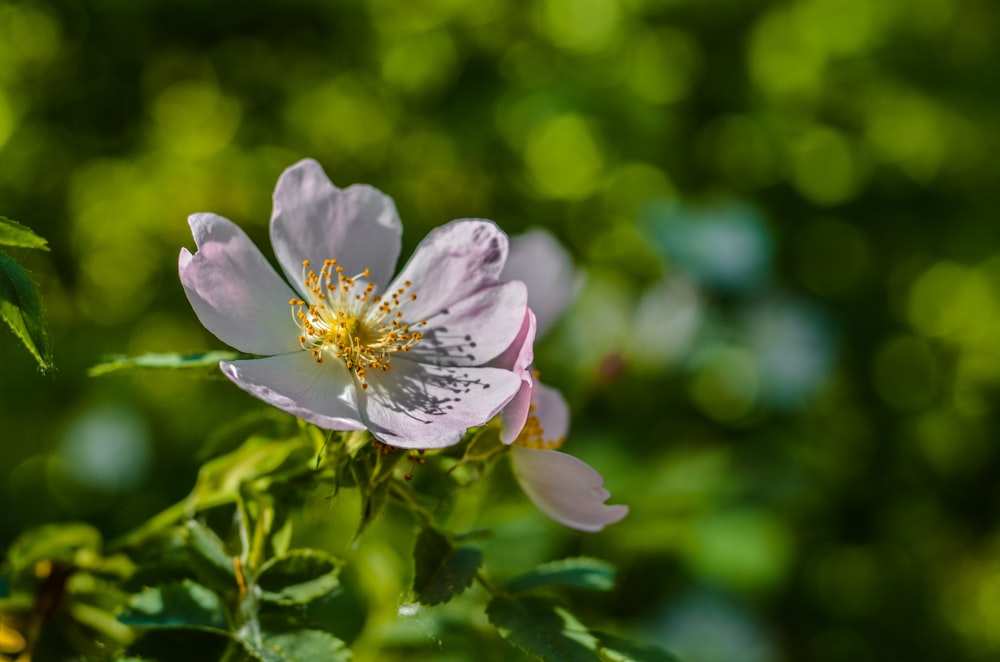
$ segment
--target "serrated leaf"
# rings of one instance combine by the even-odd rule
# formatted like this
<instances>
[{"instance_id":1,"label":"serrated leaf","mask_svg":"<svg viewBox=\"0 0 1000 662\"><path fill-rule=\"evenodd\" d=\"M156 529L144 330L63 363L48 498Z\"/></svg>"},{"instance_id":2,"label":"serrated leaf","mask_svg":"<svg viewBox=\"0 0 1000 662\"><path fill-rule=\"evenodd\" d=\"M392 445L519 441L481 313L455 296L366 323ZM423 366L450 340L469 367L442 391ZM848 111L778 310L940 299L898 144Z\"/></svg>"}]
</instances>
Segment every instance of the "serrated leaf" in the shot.
<instances>
[{"instance_id":1,"label":"serrated leaf","mask_svg":"<svg viewBox=\"0 0 1000 662\"><path fill-rule=\"evenodd\" d=\"M30 228L10 219L0 216L0 245L25 248L37 249L48 251L47 240L34 233Z\"/></svg>"},{"instance_id":2,"label":"serrated leaf","mask_svg":"<svg viewBox=\"0 0 1000 662\"><path fill-rule=\"evenodd\" d=\"M112 356L105 361L90 368L87 374L92 377L101 376L117 371L137 369L169 369L173 370L215 368L221 360L235 360L247 358L247 355L226 351L208 351L203 352L184 354L174 353L149 353L133 357L121 356Z\"/></svg>"},{"instance_id":3,"label":"serrated leaf","mask_svg":"<svg viewBox=\"0 0 1000 662\"><path fill-rule=\"evenodd\" d=\"M198 576L212 587L224 590L237 588L238 584L236 579L233 558L228 553L222 540L209 528L197 521L191 520L183 525L182 530L192 556L192 562Z\"/></svg>"},{"instance_id":4,"label":"serrated leaf","mask_svg":"<svg viewBox=\"0 0 1000 662\"><path fill-rule=\"evenodd\" d=\"M549 662L591 662L599 659L597 652L598 641L579 621L568 612L542 599L531 597L513 597L498 595L491 600L486 611L489 621L496 627L503 638L516 647L535 658Z\"/></svg>"},{"instance_id":5,"label":"serrated leaf","mask_svg":"<svg viewBox=\"0 0 1000 662\"><path fill-rule=\"evenodd\" d=\"M36 286L25 269L7 255L0 253L0 317L24 345L44 370L52 367L50 343L44 321L40 296Z\"/></svg>"},{"instance_id":6,"label":"serrated leaf","mask_svg":"<svg viewBox=\"0 0 1000 662\"><path fill-rule=\"evenodd\" d=\"M228 624L224 608L218 596L211 590L199 584L186 580L180 583L145 589L131 598L127 607L118 614L118 620L127 625L139 628L184 628L223 632L228 632Z\"/></svg>"},{"instance_id":7,"label":"serrated leaf","mask_svg":"<svg viewBox=\"0 0 1000 662\"><path fill-rule=\"evenodd\" d=\"M311 549L296 549L285 555L270 560L262 566L257 578L257 584L261 590L261 600L283 605L296 605L305 604L328 594L339 587L340 561L323 551Z\"/></svg>"},{"instance_id":8,"label":"serrated leaf","mask_svg":"<svg viewBox=\"0 0 1000 662\"><path fill-rule=\"evenodd\" d=\"M254 658L263 662L347 662L352 659L351 652L343 641L324 631L312 629L301 629L278 633L263 633L259 643L244 634L240 639L248 653Z\"/></svg>"},{"instance_id":9,"label":"serrated leaf","mask_svg":"<svg viewBox=\"0 0 1000 662\"><path fill-rule=\"evenodd\" d=\"M433 528L424 528L418 536L414 553L415 569L413 589L419 602L428 606L444 602L461 593L471 585L482 562L482 555L478 549L467 547L456 548L443 534Z\"/></svg>"},{"instance_id":10,"label":"serrated leaf","mask_svg":"<svg viewBox=\"0 0 1000 662\"><path fill-rule=\"evenodd\" d=\"M655 647L639 644L611 635L599 632L592 632L599 639L599 659L603 662L679 662L678 658L663 650Z\"/></svg>"},{"instance_id":11,"label":"serrated leaf","mask_svg":"<svg viewBox=\"0 0 1000 662\"><path fill-rule=\"evenodd\" d=\"M541 565L529 572L510 580L507 587L510 592L520 592L546 586L570 586L602 591L609 591L615 587L616 570L614 566L602 560L588 557L575 557L552 562Z\"/></svg>"}]
</instances>

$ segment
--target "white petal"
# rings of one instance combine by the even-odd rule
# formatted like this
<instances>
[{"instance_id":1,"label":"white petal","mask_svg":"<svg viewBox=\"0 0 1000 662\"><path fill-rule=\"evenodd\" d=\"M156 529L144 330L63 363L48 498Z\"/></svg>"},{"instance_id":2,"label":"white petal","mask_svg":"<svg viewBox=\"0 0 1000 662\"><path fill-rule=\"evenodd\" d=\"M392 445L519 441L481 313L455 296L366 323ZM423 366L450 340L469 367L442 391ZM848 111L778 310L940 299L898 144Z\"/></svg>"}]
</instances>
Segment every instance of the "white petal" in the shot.
<instances>
[{"instance_id":1,"label":"white petal","mask_svg":"<svg viewBox=\"0 0 1000 662\"><path fill-rule=\"evenodd\" d=\"M510 255L501 276L501 280L519 280L525 283L528 289L528 304L537 316L537 333L540 338L552 326L568 305L578 289L580 280L568 254L554 237L544 230L536 229L510 239Z\"/></svg>"},{"instance_id":2,"label":"white petal","mask_svg":"<svg viewBox=\"0 0 1000 662\"><path fill-rule=\"evenodd\" d=\"M358 413L354 380L342 362L334 360L317 363L310 353L302 350L294 353L254 360L236 361L221 361L220 366L224 374L244 390L276 407L325 429L340 430L359 430L365 427Z\"/></svg>"},{"instance_id":3,"label":"white petal","mask_svg":"<svg viewBox=\"0 0 1000 662\"><path fill-rule=\"evenodd\" d=\"M520 378L507 370L481 367L443 367L419 363L393 356L388 372L370 371L367 377L369 389L361 391L360 410L368 429L380 440L391 445L406 448L442 448L457 443L467 428L485 424L516 394L521 382Z\"/></svg>"},{"instance_id":4,"label":"white petal","mask_svg":"<svg viewBox=\"0 0 1000 662\"><path fill-rule=\"evenodd\" d=\"M282 172L274 191L270 235L275 253L288 279L301 288L302 261L309 260L317 274L326 259L337 259L347 276L354 276L369 268L371 275L367 280L381 290L390 279L400 252L402 226L392 199L370 186L354 185L342 190L334 186L317 162L307 158Z\"/></svg>"},{"instance_id":5,"label":"white petal","mask_svg":"<svg viewBox=\"0 0 1000 662\"><path fill-rule=\"evenodd\" d=\"M556 451L530 449L514 446L510 449L514 473L525 492L539 510L554 520L569 527L584 531L595 532L623 518L628 512L628 506L604 504L611 494L604 488L604 479L598 472L578 458Z\"/></svg>"},{"instance_id":6,"label":"white petal","mask_svg":"<svg viewBox=\"0 0 1000 662\"><path fill-rule=\"evenodd\" d=\"M408 357L413 360L443 365L457 366L480 365L489 362L514 344L523 326L526 310L527 295L523 284L519 282L511 282L486 287L450 305L440 314L427 319L429 325L418 327L425 337L414 346ZM406 319L414 323L408 307L405 311Z\"/></svg>"},{"instance_id":7,"label":"white petal","mask_svg":"<svg viewBox=\"0 0 1000 662\"><path fill-rule=\"evenodd\" d=\"M202 324L222 341L240 351L264 355L285 353L300 349L297 339L299 332L291 316L289 301L295 294L279 276L244 232L229 220L214 214L202 213L188 218L198 250L194 255L182 248L179 258L179 276L188 299Z\"/></svg>"},{"instance_id":8,"label":"white petal","mask_svg":"<svg viewBox=\"0 0 1000 662\"><path fill-rule=\"evenodd\" d=\"M448 308L484 288L498 283L498 277L506 260L508 244L507 237L491 220L456 220L434 229L416 248L413 255L395 280L390 290L402 287L408 280L413 284L408 290L418 296L417 300L406 305L407 319L426 319L433 324L433 317L447 314ZM521 310L516 321L520 324Z\"/></svg>"}]
</instances>

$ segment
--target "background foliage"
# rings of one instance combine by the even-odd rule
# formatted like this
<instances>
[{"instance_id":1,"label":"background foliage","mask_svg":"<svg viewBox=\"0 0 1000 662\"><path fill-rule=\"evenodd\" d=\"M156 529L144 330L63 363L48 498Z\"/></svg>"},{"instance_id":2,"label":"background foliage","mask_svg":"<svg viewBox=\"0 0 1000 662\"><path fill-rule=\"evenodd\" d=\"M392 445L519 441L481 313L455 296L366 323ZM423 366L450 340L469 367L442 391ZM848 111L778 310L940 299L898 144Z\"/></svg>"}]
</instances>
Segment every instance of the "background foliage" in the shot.
<instances>
[{"instance_id":1,"label":"background foliage","mask_svg":"<svg viewBox=\"0 0 1000 662\"><path fill-rule=\"evenodd\" d=\"M788 2L717 0L487 0L230 2L0 1L0 212L48 238L50 252L9 249L41 288L56 369L45 374L6 330L0 356L0 552L29 527L85 519L112 539L189 493L212 431L259 405L223 380L162 372L90 378L86 369L112 354L223 349L196 321L176 279L176 253L192 241L184 218L194 211L215 211L236 221L264 246L272 186L280 170L306 155L320 160L336 183L368 182L394 196L406 228L404 253L432 226L459 216L492 217L511 233L542 225L561 239L588 275L576 305L535 351L545 381L564 389L576 414L566 449L600 468L630 517L600 534L581 536L547 521L511 485L482 496L498 535L481 546L497 572L513 577L542 561L581 554L607 559L620 569L612 594L574 594L577 616L673 650L684 660L988 660L1000 655L1000 550L996 398L1000 389L1000 226L996 222L998 14L989 0L799 0ZM390 512L369 529L354 578L370 609L359 634L433 653L452 623L447 608L406 617L398 609L411 580L413 523ZM307 505L299 531L309 546L346 554L353 532L319 494Z\"/></svg>"}]
</instances>

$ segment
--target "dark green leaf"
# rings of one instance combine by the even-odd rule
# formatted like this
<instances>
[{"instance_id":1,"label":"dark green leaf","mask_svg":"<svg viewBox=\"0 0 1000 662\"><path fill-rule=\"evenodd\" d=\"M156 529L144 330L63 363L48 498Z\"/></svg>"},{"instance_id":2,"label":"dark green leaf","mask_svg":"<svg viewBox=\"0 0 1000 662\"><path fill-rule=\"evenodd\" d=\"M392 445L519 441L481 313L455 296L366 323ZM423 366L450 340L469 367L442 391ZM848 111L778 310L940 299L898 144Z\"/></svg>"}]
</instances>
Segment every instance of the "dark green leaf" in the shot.
<instances>
[{"instance_id":1,"label":"dark green leaf","mask_svg":"<svg viewBox=\"0 0 1000 662\"><path fill-rule=\"evenodd\" d=\"M263 632L259 643L250 633L241 633L240 640L253 658L265 662L345 662L351 659L351 652L341 640L323 631L311 629L301 629L277 633Z\"/></svg>"},{"instance_id":2,"label":"dark green leaf","mask_svg":"<svg viewBox=\"0 0 1000 662\"><path fill-rule=\"evenodd\" d=\"M659 648L634 643L605 633L593 632L599 641L599 659L606 662L679 662L678 658Z\"/></svg>"},{"instance_id":3,"label":"dark green leaf","mask_svg":"<svg viewBox=\"0 0 1000 662\"><path fill-rule=\"evenodd\" d=\"M513 592L519 592L545 586L570 586L605 591L611 590L615 583L616 569L610 564L602 560L586 557L575 557L561 560L541 565L529 572L512 579L508 584L508 589Z\"/></svg>"},{"instance_id":4,"label":"dark green leaf","mask_svg":"<svg viewBox=\"0 0 1000 662\"><path fill-rule=\"evenodd\" d=\"M498 630L503 638L516 647L537 659L552 662L590 662L600 659L596 651L598 644L597 640L582 624L566 611L546 601L531 597L515 598L499 595L491 600L486 611L489 620Z\"/></svg>"},{"instance_id":5,"label":"dark green leaf","mask_svg":"<svg viewBox=\"0 0 1000 662\"><path fill-rule=\"evenodd\" d=\"M286 605L304 604L326 595L339 587L339 573L341 565L338 560L322 551L311 549L296 549L283 556L272 559L262 566L256 582L261 589L261 600Z\"/></svg>"},{"instance_id":6,"label":"dark green leaf","mask_svg":"<svg viewBox=\"0 0 1000 662\"><path fill-rule=\"evenodd\" d=\"M7 255L0 253L0 316L33 356L43 370L52 368L51 349L42 311L41 300L36 286L26 271Z\"/></svg>"},{"instance_id":7,"label":"dark green leaf","mask_svg":"<svg viewBox=\"0 0 1000 662\"><path fill-rule=\"evenodd\" d=\"M0 216L0 245L26 248L39 249L48 251L47 240L37 235L29 228L5 217Z\"/></svg>"},{"instance_id":8,"label":"dark green leaf","mask_svg":"<svg viewBox=\"0 0 1000 662\"><path fill-rule=\"evenodd\" d=\"M373 453L365 453L361 452L349 466L353 481L360 491L361 499L361 518L354 538L358 538L369 524L382 512L388 502L389 492L389 481L382 479L403 454L398 452L383 457Z\"/></svg>"},{"instance_id":9,"label":"dark green leaf","mask_svg":"<svg viewBox=\"0 0 1000 662\"><path fill-rule=\"evenodd\" d=\"M227 632L228 624L224 608L218 596L208 588L190 581L185 581L178 584L147 588L131 598L128 605L117 617L121 622L137 628L187 628Z\"/></svg>"},{"instance_id":10,"label":"dark green leaf","mask_svg":"<svg viewBox=\"0 0 1000 662\"><path fill-rule=\"evenodd\" d=\"M188 354L169 353L157 354L151 353L133 357L119 356L114 356L88 370L88 375L93 377L123 370L138 369L193 369L216 368L220 360L236 360L248 357L240 353L225 351L208 351Z\"/></svg>"},{"instance_id":11,"label":"dark green leaf","mask_svg":"<svg viewBox=\"0 0 1000 662\"><path fill-rule=\"evenodd\" d=\"M464 591L474 580L482 561L482 555L478 549L467 547L457 548L440 532L431 528L424 528L418 536L414 553L415 568L414 589L418 601L423 604L432 605L447 601Z\"/></svg>"}]
</instances>

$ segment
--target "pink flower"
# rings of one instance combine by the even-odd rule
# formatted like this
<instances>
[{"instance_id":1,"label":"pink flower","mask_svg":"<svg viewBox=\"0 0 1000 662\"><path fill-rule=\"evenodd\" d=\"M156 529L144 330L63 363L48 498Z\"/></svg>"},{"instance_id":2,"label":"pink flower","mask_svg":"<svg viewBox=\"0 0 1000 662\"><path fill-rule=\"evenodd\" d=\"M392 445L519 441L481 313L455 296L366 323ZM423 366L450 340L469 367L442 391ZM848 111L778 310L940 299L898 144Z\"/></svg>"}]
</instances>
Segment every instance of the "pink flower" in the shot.
<instances>
[{"instance_id":1,"label":"pink flower","mask_svg":"<svg viewBox=\"0 0 1000 662\"><path fill-rule=\"evenodd\" d=\"M201 323L222 341L243 352L265 357L220 363L223 373L241 388L272 405L328 430L368 430L383 443L406 448L439 448L458 443L467 428L487 422L517 393L521 379L509 370L484 366L516 340L527 307L523 283L501 283L499 276L507 258L508 237L490 220L457 220L436 229L423 240L401 272L389 282L401 248L401 224L392 199L370 186L334 187L317 162L305 159L284 171L276 184L270 228L271 242L287 282L280 277L242 230L225 218L205 212L189 218L198 252L181 249L178 272L186 294Z\"/></svg>"},{"instance_id":2,"label":"pink flower","mask_svg":"<svg viewBox=\"0 0 1000 662\"><path fill-rule=\"evenodd\" d=\"M554 520L572 528L585 531L600 531L604 526L619 521L628 513L628 506L604 504L611 495L604 487L604 478L585 462L557 450L562 446L569 427L569 408L559 392L539 382L531 370L534 337L547 331L569 303L576 289L577 277L569 257L555 239L544 231L536 230L512 239L510 258L501 275L502 280L519 280L527 284L529 309L526 313L516 340L495 362L499 365L508 367L521 377L521 384L516 395L501 413L502 442L513 445L511 455L514 473L522 488L538 509Z\"/></svg>"}]
</instances>

